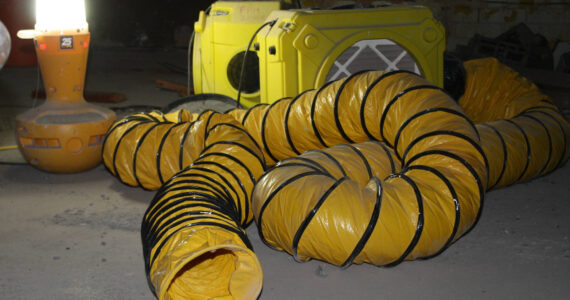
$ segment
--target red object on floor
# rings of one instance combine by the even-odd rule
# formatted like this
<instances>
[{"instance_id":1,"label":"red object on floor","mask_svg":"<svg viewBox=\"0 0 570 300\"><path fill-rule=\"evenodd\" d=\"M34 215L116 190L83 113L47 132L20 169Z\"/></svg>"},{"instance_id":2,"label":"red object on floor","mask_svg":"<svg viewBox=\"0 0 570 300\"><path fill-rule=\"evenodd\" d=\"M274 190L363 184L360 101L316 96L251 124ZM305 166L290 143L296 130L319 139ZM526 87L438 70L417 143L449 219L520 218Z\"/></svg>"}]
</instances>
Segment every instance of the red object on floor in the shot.
<instances>
[{"instance_id":1,"label":"red object on floor","mask_svg":"<svg viewBox=\"0 0 570 300\"><path fill-rule=\"evenodd\" d=\"M33 42L33 39L21 39L17 37L18 30L25 29L33 29L35 24L35 0L0 0L0 19L4 24L10 33L11 41L11 50L10 55L4 67L14 67L37 66L37 60Z\"/></svg>"}]
</instances>

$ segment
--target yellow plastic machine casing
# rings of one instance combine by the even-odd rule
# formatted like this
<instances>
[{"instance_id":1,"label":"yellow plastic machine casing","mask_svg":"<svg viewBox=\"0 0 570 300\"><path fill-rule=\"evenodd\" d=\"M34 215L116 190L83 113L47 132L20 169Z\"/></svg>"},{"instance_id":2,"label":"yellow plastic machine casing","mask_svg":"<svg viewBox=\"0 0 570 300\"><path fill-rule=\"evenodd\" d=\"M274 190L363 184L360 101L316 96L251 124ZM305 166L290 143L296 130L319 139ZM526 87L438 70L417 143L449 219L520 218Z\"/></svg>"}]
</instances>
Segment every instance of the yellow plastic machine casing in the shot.
<instances>
[{"instance_id":1,"label":"yellow plastic machine casing","mask_svg":"<svg viewBox=\"0 0 570 300\"><path fill-rule=\"evenodd\" d=\"M236 71L241 69L242 59L237 58L244 51L255 32L265 22L277 20L275 26L263 28L254 39L254 46L248 56L257 54L258 65L247 65L245 74L259 71L259 88L254 91L246 91L242 88L240 103L246 107L261 103L271 103L283 97L292 97L306 90L322 86L325 82L342 78L330 74L356 46L365 42L379 41L379 49L367 49L373 52L382 52L381 47L396 47L406 54L407 59L414 63L414 67L408 70L418 73L438 86L443 87L443 54L445 47L444 29L426 6L399 6L359 9L312 10L308 9L284 10L288 3L277 1L218 1L213 4L208 14L202 11L195 25L195 38L193 46L193 81L195 93L219 93L237 99ZM341 75L346 76L362 69L390 70L405 69L396 63L401 57L384 57L385 61L395 62L391 65L378 64L379 57L369 53L367 57ZM231 69L234 73L233 86L229 79Z\"/></svg>"},{"instance_id":2,"label":"yellow plastic machine casing","mask_svg":"<svg viewBox=\"0 0 570 300\"><path fill-rule=\"evenodd\" d=\"M405 49L417 64L420 74L438 86L443 87L443 53L445 49L444 27L433 16L432 12L425 6L398 6L367 9L333 10L285 10L273 11L266 20L279 20L272 28L265 28L258 34L260 70L260 102L271 103L281 98L294 96L303 91L320 87L327 81L327 75L341 54L359 41L368 40L390 40ZM363 67L373 69L375 65L371 64Z\"/></svg>"},{"instance_id":3,"label":"yellow plastic machine casing","mask_svg":"<svg viewBox=\"0 0 570 300\"><path fill-rule=\"evenodd\" d=\"M237 98L238 90L230 82L228 76L228 67L232 59L241 52L245 51L253 34L265 20L272 11L279 10L281 6L279 1L218 1L212 4L209 14L201 11L198 20L194 25L195 32L193 50L193 82L195 94L206 93L214 93L223 94L233 98ZM240 99L241 104L249 107L259 102L259 91L248 93L242 92ZM247 55L256 55L254 51ZM241 68L241 60L234 60L239 62Z\"/></svg>"}]
</instances>

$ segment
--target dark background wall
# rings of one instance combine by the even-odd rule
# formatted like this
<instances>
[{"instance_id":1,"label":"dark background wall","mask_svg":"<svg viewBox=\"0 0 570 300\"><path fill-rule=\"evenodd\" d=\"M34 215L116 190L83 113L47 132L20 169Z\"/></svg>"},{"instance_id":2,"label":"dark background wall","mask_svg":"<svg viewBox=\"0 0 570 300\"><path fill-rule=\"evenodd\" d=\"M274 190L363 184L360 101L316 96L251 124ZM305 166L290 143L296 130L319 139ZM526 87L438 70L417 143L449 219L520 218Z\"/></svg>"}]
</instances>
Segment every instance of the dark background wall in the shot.
<instances>
[{"instance_id":1,"label":"dark background wall","mask_svg":"<svg viewBox=\"0 0 570 300\"><path fill-rule=\"evenodd\" d=\"M457 44L465 44L475 33L492 37L496 36L521 22L526 23L532 30L545 36L553 47L559 41L570 42L570 1L548 0L405 0L374 1L370 0L356 0L364 4L383 2L404 5L426 5L430 7L438 19L443 22L448 31L448 49L454 49ZM88 21L95 46L119 45L144 47L183 46L189 37L200 10L206 9L215 0L85 0ZM34 0L0 0L0 19L17 18L28 20L28 29L35 23ZM328 0L302 0L303 6L324 8L346 1ZM298 2L291 0L281 0L289 2Z\"/></svg>"},{"instance_id":2,"label":"dark background wall","mask_svg":"<svg viewBox=\"0 0 570 300\"><path fill-rule=\"evenodd\" d=\"M94 42L103 45L121 44L127 46L158 47L175 45L191 33L192 27L198 16L199 11L207 8L214 1L172 0L86 0L86 11L91 33L94 38Z\"/></svg>"},{"instance_id":3,"label":"dark background wall","mask_svg":"<svg viewBox=\"0 0 570 300\"><path fill-rule=\"evenodd\" d=\"M184 39L184 34L189 37L200 10L206 9L215 0L85 0L86 14L94 46L107 46L112 45L150 47L175 45L180 39ZM20 29L32 29L35 23L35 0L0 0L0 19L8 27L15 40L15 33Z\"/></svg>"}]
</instances>

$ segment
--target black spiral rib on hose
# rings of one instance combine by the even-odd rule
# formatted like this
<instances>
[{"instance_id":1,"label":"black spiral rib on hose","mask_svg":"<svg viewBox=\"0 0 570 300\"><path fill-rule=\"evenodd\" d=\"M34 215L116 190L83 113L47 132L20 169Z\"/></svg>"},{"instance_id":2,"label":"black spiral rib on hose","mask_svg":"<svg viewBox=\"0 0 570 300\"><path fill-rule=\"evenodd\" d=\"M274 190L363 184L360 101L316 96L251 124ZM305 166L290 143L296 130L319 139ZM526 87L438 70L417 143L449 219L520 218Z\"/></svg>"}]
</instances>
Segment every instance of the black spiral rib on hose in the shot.
<instances>
[{"instance_id":1,"label":"black spiral rib on hose","mask_svg":"<svg viewBox=\"0 0 570 300\"><path fill-rule=\"evenodd\" d=\"M163 124L161 123L155 123L144 133L138 141L135 147L133 158L132 167L133 165L133 173L135 174L135 178L138 186L142 186L141 182L139 178L136 174L137 174L137 161L138 155L137 155L141 146L148 135L151 132L156 128L161 125ZM160 164L158 164L157 167L157 173L160 174ZM170 126L169 130L170 130L175 126ZM160 150L158 152L160 155Z\"/></svg>"},{"instance_id":2,"label":"black spiral rib on hose","mask_svg":"<svg viewBox=\"0 0 570 300\"><path fill-rule=\"evenodd\" d=\"M528 137L526 133L522 127L512 120L508 119L503 120L511 124L516 127L519 132L523 135L526 146L526 161L525 166L523 170L520 174L519 177L513 182L519 182L519 181L525 174L527 172L530 161L531 155L531 145L529 141Z\"/></svg>"},{"instance_id":3,"label":"black spiral rib on hose","mask_svg":"<svg viewBox=\"0 0 570 300\"><path fill-rule=\"evenodd\" d=\"M523 116L533 118L542 123L539 117L532 117L531 113L532 114L537 114L555 122L560 130L560 133L563 137L563 148L565 151L561 152L560 157L554 168L550 170L544 170L545 174L554 170L558 168L564 164L570 157L569 153L570 149L568 143L568 139L569 131L567 123L562 122L563 118L560 111L553 107L549 107L539 106L528 109L522 112L519 116ZM550 129L547 126L546 129L548 132L548 136L551 137ZM552 138L548 140L552 142ZM555 115L559 117L560 118L556 118Z\"/></svg>"},{"instance_id":4,"label":"black spiral rib on hose","mask_svg":"<svg viewBox=\"0 0 570 300\"><path fill-rule=\"evenodd\" d=\"M183 135L179 148L179 152L178 159L179 161L178 166L179 170L185 169L184 168L184 162L183 164L184 158L183 160L184 154L184 146L187 138L192 127L195 123L196 122L191 122L187 127Z\"/></svg>"},{"instance_id":5,"label":"black spiral rib on hose","mask_svg":"<svg viewBox=\"0 0 570 300\"><path fill-rule=\"evenodd\" d=\"M424 229L424 207L423 202L422 195L415 181L403 173L399 174L395 174L388 178L387 180L398 177L404 179L413 189L416 199L418 207L416 226L415 233L410 243L403 253L399 258L392 262L383 266L390 267L395 266L405 260L408 256L414 249L418 243Z\"/></svg>"},{"instance_id":6,"label":"black spiral rib on hose","mask_svg":"<svg viewBox=\"0 0 570 300\"><path fill-rule=\"evenodd\" d=\"M291 135L289 127L289 115L291 111L291 108L298 99L308 92L312 91L314 90L306 90L298 95L292 99L290 105L289 104L285 115L284 123L286 134L287 142L288 142L290 146L292 151L298 155L302 154L300 153L302 152L298 151L293 142L291 138Z\"/></svg>"},{"instance_id":7,"label":"black spiral rib on hose","mask_svg":"<svg viewBox=\"0 0 570 300\"><path fill-rule=\"evenodd\" d=\"M501 170L498 177L492 185L489 181L489 184L487 188L489 190L493 189L502 179L505 172L506 167L508 163L508 152L507 150L505 141L502 135L499 130L498 131L495 127L488 123L480 123L481 126L484 126L490 128L499 138L501 143L503 156L503 160L501 166Z\"/></svg>"},{"instance_id":8,"label":"black spiral rib on hose","mask_svg":"<svg viewBox=\"0 0 570 300\"><path fill-rule=\"evenodd\" d=\"M371 235L374 230L379 218L381 207L383 194L382 181L376 177L371 176L371 180L375 182L378 190L374 208L371 214L370 219L367 226L365 231L359 240L357 244L353 250L350 255L341 266L342 268L346 268L352 264L354 260L361 252L369 239Z\"/></svg>"},{"instance_id":9,"label":"black spiral rib on hose","mask_svg":"<svg viewBox=\"0 0 570 300\"><path fill-rule=\"evenodd\" d=\"M422 85L418 86L414 86L406 89L402 91L397 95L388 103L386 107L382 113L380 121L380 133L383 141L385 141L387 145L397 151L397 150L386 138L384 134L384 125L386 118L387 113L394 104L405 95L410 92L419 90L424 89L428 89L439 90L444 91L440 88L432 85ZM407 119L404 123L408 122Z\"/></svg>"},{"instance_id":10,"label":"black spiral rib on hose","mask_svg":"<svg viewBox=\"0 0 570 300\"><path fill-rule=\"evenodd\" d=\"M552 138L548 129L545 125L541 120L530 115L525 114L522 117L528 118L540 125L544 131L548 139L548 156L545 163L539 171L538 174L539 176L542 175L549 164L551 160L552 156Z\"/></svg>"},{"instance_id":11,"label":"black spiral rib on hose","mask_svg":"<svg viewBox=\"0 0 570 300\"><path fill-rule=\"evenodd\" d=\"M245 126L245 124L249 116L254 110L262 108L267 106L268 104L263 103L259 103L251 107L251 108L246 111L241 122L241 124Z\"/></svg>"},{"instance_id":12,"label":"black spiral rib on hose","mask_svg":"<svg viewBox=\"0 0 570 300\"><path fill-rule=\"evenodd\" d=\"M475 132L478 132L475 126L462 112L446 108L438 107L436 108L430 108L419 112L414 115L408 119L403 123L398 130L395 136L394 149L397 149L400 136L406 127L414 120L420 117L433 113L442 112L446 113L453 114L462 118L469 122ZM396 152L398 159L402 160L402 158L398 152ZM474 140L469 139L470 141Z\"/></svg>"},{"instance_id":13,"label":"black spiral rib on hose","mask_svg":"<svg viewBox=\"0 0 570 300\"><path fill-rule=\"evenodd\" d=\"M308 153L315 152L323 155L328 159L333 162L336 167L340 170L344 178L348 176L346 172L344 167L342 165L334 156L327 152L323 150L317 149L313 150L310 150L306 152ZM327 172L329 176L331 174Z\"/></svg>"},{"instance_id":14,"label":"black spiral rib on hose","mask_svg":"<svg viewBox=\"0 0 570 300\"><path fill-rule=\"evenodd\" d=\"M466 234L473 229L480 219L482 212L484 204L485 188L483 181L480 176L475 169L471 164L461 157L455 154L446 151L436 150L431 150L420 153L409 159L403 167L404 170L408 170L412 169L418 166L410 166L410 164L419 159L426 156L435 155L444 156L452 159L462 164L468 171L475 180L478 188L479 200L479 208L476 216L470 227L463 233Z\"/></svg>"},{"instance_id":15,"label":"black spiral rib on hose","mask_svg":"<svg viewBox=\"0 0 570 300\"><path fill-rule=\"evenodd\" d=\"M530 111L527 113L537 113L545 116L549 119L553 120L559 127L561 133L563 137L563 148L565 149L569 149L568 145L567 136L565 133L564 127L560 120L556 118L552 115L546 112L542 111ZM559 160L555 167L551 170L547 170L545 174L554 170L560 167L567 161L570 156L568 156L568 150L565 151L567 152L562 152L560 156Z\"/></svg>"},{"instance_id":16,"label":"black spiral rib on hose","mask_svg":"<svg viewBox=\"0 0 570 300\"><path fill-rule=\"evenodd\" d=\"M339 110L338 110L340 98L342 94L342 92L346 85L347 84L353 79L362 74L366 72L369 72L371 70L362 70L352 74L345 79L340 86L337 91L334 100L333 111L334 109L334 118L336 126L340 134L347 142L351 143L355 143L346 133L344 130L339 117Z\"/></svg>"},{"instance_id":17,"label":"black spiral rib on hose","mask_svg":"<svg viewBox=\"0 0 570 300\"><path fill-rule=\"evenodd\" d=\"M268 195L260 210L259 216L257 218L258 233L259 233L261 239L265 244L274 249L278 249L275 246L267 242L267 241L264 237L263 229L260 225L263 220L263 213L264 211L279 191L291 183L304 178L305 177L315 175L321 175L326 176L330 178L335 178L328 174L323 173L319 170L314 170L312 171L304 172L296 175L289 179L281 183L272 193ZM280 167L297 167L299 164L288 164L284 165L276 166L273 168ZM262 176L270 173L271 169Z\"/></svg>"},{"instance_id":18,"label":"black spiral rib on hose","mask_svg":"<svg viewBox=\"0 0 570 300\"><path fill-rule=\"evenodd\" d=\"M365 93L363 97L360 112L359 111L361 125L369 139L374 140L378 140L377 137L373 136L368 129L365 123L365 113L364 108L366 107L366 103L369 98L369 94L377 84L387 77L392 76L399 74L405 73L413 75L417 75L414 73L409 71L403 70L398 70L396 71L388 72L380 76L371 83Z\"/></svg>"},{"instance_id":19,"label":"black spiral rib on hose","mask_svg":"<svg viewBox=\"0 0 570 300\"><path fill-rule=\"evenodd\" d=\"M433 173L442 180L448 189L452 197L452 199L455 205L455 219L452 231L449 237L444 245L436 252L432 255L424 257L422 259L428 259L437 256L447 249L451 244L456 236L458 230L461 217L461 209L460 204L457 193L455 189L449 180L440 172L437 169L423 165L418 165L409 167L408 170L422 170Z\"/></svg>"},{"instance_id":20,"label":"black spiral rib on hose","mask_svg":"<svg viewBox=\"0 0 570 300\"><path fill-rule=\"evenodd\" d=\"M267 143L265 132L267 116L268 116L272 108L276 106L277 104L286 99L281 99L276 101L269 105L269 106L266 110L261 122L261 132L262 132L261 136L263 147L265 150L268 156L274 161L279 161L271 152L271 151L268 146Z\"/></svg>"},{"instance_id":21,"label":"black spiral rib on hose","mask_svg":"<svg viewBox=\"0 0 570 300\"><path fill-rule=\"evenodd\" d=\"M359 149L352 145L348 144L344 144L340 146L344 146L349 148L349 149L358 155L362 162L365 166L368 176L372 181L373 179L372 169L369 163L364 155Z\"/></svg>"},{"instance_id":22,"label":"black spiral rib on hose","mask_svg":"<svg viewBox=\"0 0 570 300\"><path fill-rule=\"evenodd\" d=\"M326 191L317 202L311 211L306 216L301 224L298 228L295 234L294 238L292 242L292 246L293 256L296 261L301 262L303 261L299 259L297 251L298 251L298 245L301 238L307 227L319 209L323 204L331 193L343 182L349 178L345 176L335 181Z\"/></svg>"},{"instance_id":23,"label":"black spiral rib on hose","mask_svg":"<svg viewBox=\"0 0 570 300\"><path fill-rule=\"evenodd\" d=\"M134 130L139 126L143 125L144 124L148 124L152 121L145 121L147 122L142 122L135 125L127 130L121 137L118 142L116 147L114 148L113 159L112 165L113 173L116 174L119 179L122 183L127 184L122 178L118 170L116 159L117 158L117 154L119 147L124 139L124 137ZM137 177L136 176L136 171L133 173L135 174L135 178L138 182L139 181ZM135 168L136 169L137 168L133 166L133 168Z\"/></svg>"},{"instance_id":24,"label":"black spiral rib on hose","mask_svg":"<svg viewBox=\"0 0 570 300\"><path fill-rule=\"evenodd\" d=\"M312 127L314 134L320 143L323 147L324 148L328 147L318 130L317 126L315 122L315 117L316 105L317 101L316 100L321 92L331 84L334 83L331 81L322 86L320 89L318 89L314 95L313 100L311 105L310 118ZM288 123L288 121L285 122Z\"/></svg>"},{"instance_id":25,"label":"black spiral rib on hose","mask_svg":"<svg viewBox=\"0 0 570 300\"><path fill-rule=\"evenodd\" d=\"M183 125L183 124L179 119L179 123L175 124L175 125L170 127L162 138L160 142L158 154L156 156L156 160L155 162L156 166L160 167L160 166L162 154L161 148L162 150L168 137L172 130L178 127ZM159 170L158 174L158 178L162 186L165 182L162 174ZM182 141L181 146L180 153L182 153L183 149L183 145L184 143ZM183 162L179 161L179 166ZM191 126L189 126L187 130L189 130Z\"/></svg>"}]
</instances>

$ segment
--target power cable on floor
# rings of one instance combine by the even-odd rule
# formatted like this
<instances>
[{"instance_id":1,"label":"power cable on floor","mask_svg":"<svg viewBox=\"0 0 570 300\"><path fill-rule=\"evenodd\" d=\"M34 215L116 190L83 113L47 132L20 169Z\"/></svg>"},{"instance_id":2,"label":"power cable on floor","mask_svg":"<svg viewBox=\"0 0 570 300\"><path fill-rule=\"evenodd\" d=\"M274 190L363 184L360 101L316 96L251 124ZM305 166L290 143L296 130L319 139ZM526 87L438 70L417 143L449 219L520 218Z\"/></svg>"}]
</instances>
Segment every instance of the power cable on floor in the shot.
<instances>
[{"instance_id":1,"label":"power cable on floor","mask_svg":"<svg viewBox=\"0 0 570 300\"><path fill-rule=\"evenodd\" d=\"M19 147L16 145L9 145L5 146L0 146L0 151L16 150ZM11 162L5 161L0 161L0 165L28 165L28 163Z\"/></svg>"},{"instance_id":2,"label":"power cable on floor","mask_svg":"<svg viewBox=\"0 0 570 300\"><path fill-rule=\"evenodd\" d=\"M18 149L18 146L16 145L9 145L7 146L0 146L0 151L13 150Z\"/></svg>"},{"instance_id":3,"label":"power cable on floor","mask_svg":"<svg viewBox=\"0 0 570 300\"><path fill-rule=\"evenodd\" d=\"M34 107L36 107L37 100L38 98L38 94L40 83L40 71L39 60L37 63L37 70L36 83L36 87L33 94L34 94L32 105L32 109Z\"/></svg>"}]
</instances>

